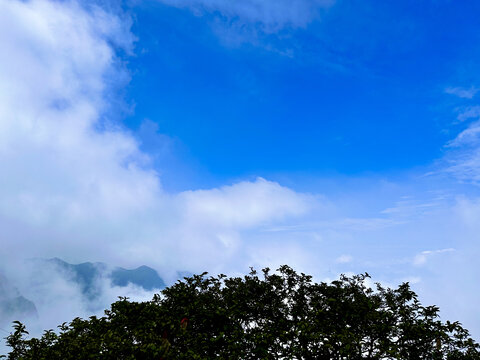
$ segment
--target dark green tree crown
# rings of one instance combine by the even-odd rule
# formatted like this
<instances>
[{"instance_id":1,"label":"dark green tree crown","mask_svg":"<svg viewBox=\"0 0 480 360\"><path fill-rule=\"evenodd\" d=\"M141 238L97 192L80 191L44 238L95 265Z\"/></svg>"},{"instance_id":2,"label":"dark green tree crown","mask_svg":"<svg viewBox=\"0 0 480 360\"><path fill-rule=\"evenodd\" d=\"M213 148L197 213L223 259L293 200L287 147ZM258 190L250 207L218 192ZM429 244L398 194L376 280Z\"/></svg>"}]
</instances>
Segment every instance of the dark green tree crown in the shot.
<instances>
[{"instance_id":1,"label":"dark green tree crown","mask_svg":"<svg viewBox=\"0 0 480 360\"><path fill-rule=\"evenodd\" d=\"M288 266L281 266L276 274L265 268L260 278L253 268L248 276L229 278L223 274L209 278L207 273L185 278L155 295L152 301L140 303L131 302L125 297L114 303L102 318L91 317L87 320L77 318L60 326L58 334L49 329L39 338L27 338L28 334L23 324L16 322L13 333L6 338L11 351L7 359L133 359L359 359L480 359L479 345L470 338L468 332L457 322L440 322L437 306L422 306L407 282L395 289L385 288L377 283L375 290L366 286L365 281L370 275L343 276L330 283L314 283L311 276L297 273Z\"/></svg>"}]
</instances>

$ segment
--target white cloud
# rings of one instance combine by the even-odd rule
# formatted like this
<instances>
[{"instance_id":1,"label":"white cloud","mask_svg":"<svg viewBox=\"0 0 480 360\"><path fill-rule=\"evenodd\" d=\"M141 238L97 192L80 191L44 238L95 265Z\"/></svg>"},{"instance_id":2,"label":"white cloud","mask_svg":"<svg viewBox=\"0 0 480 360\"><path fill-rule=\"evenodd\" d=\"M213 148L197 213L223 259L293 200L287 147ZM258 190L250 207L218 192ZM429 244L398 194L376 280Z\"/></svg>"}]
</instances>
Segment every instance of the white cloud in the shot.
<instances>
[{"instance_id":1,"label":"white cloud","mask_svg":"<svg viewBox=\"0 0 480 360\"><path fill-rule=\"evenodd\" d=\"M448 143L448 147L453 147L470 146L472 145L477 146L480 135L480 121L476 121L469 124L468 128L459 133L453 140Z\"/></svg>"},{"instance_id":2,"label":"white cloud","mask_svg":"<svg viewBox=\"0 0 480 360\"><path fill-rule=\"evenodd\" d=\"M456 250L452 248L446 248L448 249L430 250L423 251L415 256L413 263L417 266L424 265L427 261L428 257L436 254L440 254L448 252L452 252Z\"/></svg>"},{"instance_id":3,"label":"white cloud","mask_svg":"<svg viewBox=\"0 0 480 360\"><path fill-rule=\"evenodd\" d=\"M142 157L133 138L113 126L104 124L109 130L99 131L100 117L104 111L108 76L122 76L122 69L116 69L115 54L110 41L129 47L133 36L119 22L117 18L96 8L88 12L74 2L52 2L37 0L26 2L7 0L0 4L0 32L1 54L9 54L0 58L0 146L1 172L8 175L0 180L3 189L0 212L25 217L34 222L42 222L49 218L66 221L103 215L114 216L118 212L128 213L131 209L147 206L151 193L157 191L158 182L153 172L139 167Z\"/></svg>"},{"instance_id":4,"label":"white cloud","mask_svg":"<svg viewBox=\"0 0 480 360\"><path fill-rule=\"evenodd\" d=\"M468 127L462 131L452 140L445 147L450 150L444 159L446 162L445 172L451 174L461 181L468 183L480 184L480 121L474 121L468 125Z\"/></svg>"},{"instance_id":5,"label":"white cloud","mask_svg":"<svg viewBox=\"0 0 480 360\"><path fill-rule=\"evenodd\" d=\"M470 88L456 87L449 87L445 89L445 93L457 96L461 98L472 99L480 89L476 88L478 87L471 86Z\"/></svg>"},{"instance_id":6,"label":"white cloud","mask_svg":"<svg viewBox=\"0 0 480 360\"><path fill-rule=\"evenodd\" d=\"M448 151L443 159L446 163L444 171L452 175L462 182L480 184L480 106L474 105L463 109L458 116L457 119L463 122L474 119L450 141L445 146Z\"/></svg>"},{"instance_id":7,"label":"white cloud","mask_svg":"<svg viewBox=\"0 0 480 360\"><path fill-rule=\"evenodd\" d=\"M338 263L339 263L343 264L351 262L353 259L354 258L350 255L347 255L345 254L340 256L336 259L337 264Z\"/></svg>"},{"instance_id":8,"label":"white cloud","mask_svg":"<svg viewBox=\"0 0 480 360\"><path fill-rule=\"evenodd\" d=\"M476 105L472 106L469 106L465 108L462 109L457 117L458 121L465 121L473 118L474 119L479 119L480 117L480 106Z\"/></svg>"},{"instance_id":9,"label":"white cloud","mask_svg":"<svg viewBox=\"0 0 480 360\"><path fill-rule=\"evenodd\" d=\"M320 18L323 12L334 4L335 0L238 0L233 1L217 0L157 0L167 5L179 8L187 9L196 16L205 16L213 31L224 45L234 47L247 42L287 57L293 57L293 49L288 46L279 46L273 39L279 39L279 37L267 39L269 36L278 34L282 32L306 27L315 20Z\"/></svg>"},{"instance_id":10,"label":"white cloud","mask_svg":"<svg viewBox=\"0 0 480 360\"><path fill-rule=\"evenodd\" d=\"M71 261L102 260L120 265L144 262L173 271L184 268L202 269L217 263L227 266L235 251L242 247L242 232L304 214L313 199L266 180L246 181L216 189L170 194L163 191L158 174L149 165L148 155L139 151L139 144L130 133L108 116L109 94L116 79L129 76L119 64L116 53L119 46L130 52L134 38L129 29L129 22L94 6L87 9L75 1L57 2L45 0L16 1L8 0L0 2L0 174L0 223L2 227L0 238L6 253L26 256L61 256Z\"/></svg>"},{"instance_id":11,"label":"white cloud","mask_svg":"<svg viewBox=\"0 0 480 360\"><path fill-rule=\"evenodd\" d=\"M306 195L301 195L287 188L259 177L255 182L244 181L233 185L210 190L187 191L179 195L179 201L182 203L186 221L194 221L201 224L214 225L219 228L242 228L256 226L275 220L280 220L286 217L302 215L307 212L313 199Z\"/></svg>"},{"instance_id":12,"label":"white cloud","mask_svg":"<svg viewBox=\"0 0 480 360\"><path fill-rule=\"evenodd\" d=\"M275 32L285 27L304 27L317 16L320 9L329 7L333 4L333 0L247 0L235 1L213 0L158 0L171 6L182 8L188 8L196 14L201 15L205 13L215 13L225 18L230 22L239 22L245 24L256 24L260 26L262 30L268 33Z\"/></svg>"}]
</instances>

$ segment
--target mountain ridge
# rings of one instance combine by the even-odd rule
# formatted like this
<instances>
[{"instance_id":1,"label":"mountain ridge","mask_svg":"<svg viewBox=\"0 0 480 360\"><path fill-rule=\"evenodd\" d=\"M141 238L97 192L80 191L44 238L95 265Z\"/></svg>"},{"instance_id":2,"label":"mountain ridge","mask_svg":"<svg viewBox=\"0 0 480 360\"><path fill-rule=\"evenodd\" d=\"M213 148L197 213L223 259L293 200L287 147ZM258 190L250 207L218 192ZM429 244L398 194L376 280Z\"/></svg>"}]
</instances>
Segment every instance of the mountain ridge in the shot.
<instances>
[{"instance_id":1,"label":"mountain ridge","mask_svg":"<svg viewBox=\"0 0 480 360\"><path fill-rule=\"evenodd\" d=\"M0 274L0 325L4 325L14 320L18 320L22 321L31 318L31 317L38 318L37 308L33 302L21 295L17 288L11 284L9 280L2 274Z\"/></svg>"},{"instance_id":2,"label":"mountain ridge","mask_svg":"<svg viewBox=\"0 0 480 360\"><path fill-rule=\"evenodd\" d=\"M82 295L88 302L94 302L100 298L105 288L105 280L112 287L124 288L130 285L136 286L146 291L162 290L166 288L166 284L155 269L145 265L141 265L133 269L128 269L117 266L111 266L102 262L85 262L77 264L71 264L57 257L46 259L38 258L28 259L29 266L33 266L32 274L41 273L51 274L52 271L70 282L79 286ZM18 289L4 274L0 273L0 324L4 325L14 320L25 321L32 318L38 318L38 313L35 302L22 295ZM179 279L192 274L184 271L177 272Z\"/></svg>"},{"instance_id":3,"label":"mountain ridge","mask_svg":"<svg viewBox=\"0 0 480 360\"><path fill-rule=\"evenodd\" d=\"M148 291L156 289L161 290L166 287L164 280L159 276L157 271L150 267L142 265L134 269L127 269L120 267L111 267L105 263L101 262L87 262L76 264L71 264L58 258L52 258L45 261L56 266L63 271L74 281L79 284L84 295L96 296L95 281L100 278L107 278L112 286L126 287L130 284L138 286Z\"/></svg>"}]
</instances>

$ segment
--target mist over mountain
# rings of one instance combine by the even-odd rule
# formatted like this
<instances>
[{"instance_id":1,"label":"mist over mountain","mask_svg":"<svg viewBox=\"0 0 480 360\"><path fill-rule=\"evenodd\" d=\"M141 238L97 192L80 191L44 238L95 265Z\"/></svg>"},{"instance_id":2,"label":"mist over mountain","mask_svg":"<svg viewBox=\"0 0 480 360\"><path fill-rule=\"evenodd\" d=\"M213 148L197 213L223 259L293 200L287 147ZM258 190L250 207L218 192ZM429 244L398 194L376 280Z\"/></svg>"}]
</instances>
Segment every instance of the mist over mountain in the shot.
<instances>
[{"instance_id":1,"label":"mist over mountain","mask_svg":"<svg viewBox=\"0 0 480 360\"><path fill-rule=\"evenodd\" d=\"M72 281L80 286L82 294L91 298L99 296L99 290L96 283L98 279L104 278L109 280L112 286L125 287L130 284L141 287L145 290L150 291L156 289L164 289L166 285L163 279L158 275L157 271L147 266L143 265L135 269L127 269L120 267L112 267L105 263L99 262L88 262L77 264L70 264L58 258L53 258L46 260L37 260L38 263L45 262L54 265Z\"/></svg>"},{"instance_id":2,"label":"mist over mountain","mask_svg":"<svg viewBox=\"0 0 480 360\"><path fill-rule=\"evenodd\" d=\"M159 277L157 272L151 268L144 265L132 270L121 268L115 268L110 275L111 279L113 285L118 286L125 286L130 283L138 285L144 288L145 290L162 289L166 287L166 285L162 278Z\"/></svg>"},{"instance_id":3,"label":"mist over mountain","mask_svg":"<svg viewBox=\"0 0 480 360\"><path fill-rule=\"evenodd\" d=\"M150 300L153 293L158 292L166 287L166 283L154 268L143 265L133 269L128 269L101 262L85 262L77 264L71 264L59 258L43 259L36 258L25 261L21 272L8 271L4 274L0 273L0 326L5 330L10 330L11 321L17 320L27 323L40 331L46 328L54 328L62 322L69 320L73 316L87 317L93 314L99 314L120 296L126 296L133 299L142 300ZM179 279L193 274L183 271L175 273Z\"/></svg>"},{"instance_id":4,"label":"mist over mountain","mask_svg":"<svg viewBox=\"0 0 480 360\"><path fill-rule=\"evenodd\" d=\"M4 326L14 320L23 321L34 318L34 319L38 318L38 313L34 303L21 295L17 288L12 285L6 277L0 274L0 326Z\"/></svg>"}]
</instances>

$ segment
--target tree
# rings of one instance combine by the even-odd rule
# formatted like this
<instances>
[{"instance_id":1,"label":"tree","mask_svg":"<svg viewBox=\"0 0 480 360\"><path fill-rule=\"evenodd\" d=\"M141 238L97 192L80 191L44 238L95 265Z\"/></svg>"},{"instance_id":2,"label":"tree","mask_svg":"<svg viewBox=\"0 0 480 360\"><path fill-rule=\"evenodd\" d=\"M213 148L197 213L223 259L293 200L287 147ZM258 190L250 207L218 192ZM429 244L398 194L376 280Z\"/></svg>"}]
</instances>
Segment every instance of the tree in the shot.
<instances>
[{"instance_id":1,"label":"tree","mask_svg":"<svg viewBox=\"0 0 480 360\"><path fill-rule=\"evenodd\" d=\"M48 330L39 338L28 339L24 325L16 321L13 333L6 338L11 350L8 359L212 359L467 359L480 359L479 345L470 338L468 332L457 322L440 322L438 306L421 306L417 296L405 282L396 289L385 288L378 284L374 290L365 285L368 274L349 277L343 276L329 284L312 282L311 276L297 273L288 266L281 266L276 274L265 268L260 278L253 268L248 276L228 278L222 274L216 277L206 277L207 273L185 278L155 295L152 301L139 303L123 298L113 304L102 318L92 317L87 320L76 318L68 324L61 324L59 333Z\"/></svg>"}]
</instances>

